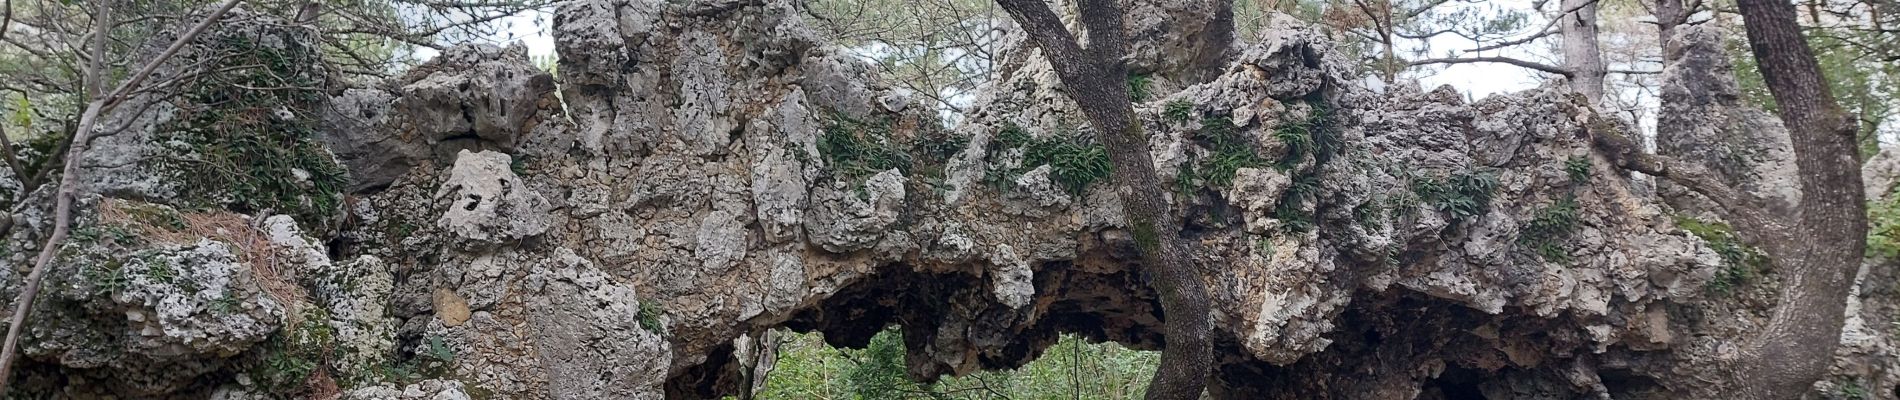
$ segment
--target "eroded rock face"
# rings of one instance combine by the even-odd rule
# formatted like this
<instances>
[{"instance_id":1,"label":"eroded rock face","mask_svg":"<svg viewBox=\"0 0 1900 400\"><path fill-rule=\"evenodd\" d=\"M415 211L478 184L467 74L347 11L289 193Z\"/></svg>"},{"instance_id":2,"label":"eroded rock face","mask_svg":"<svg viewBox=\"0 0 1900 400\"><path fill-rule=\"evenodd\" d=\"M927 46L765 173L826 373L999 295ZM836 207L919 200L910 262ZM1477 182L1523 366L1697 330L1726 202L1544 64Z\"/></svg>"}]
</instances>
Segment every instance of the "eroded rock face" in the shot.
<instances>
[{"instance_id":1,"label":"eroded rock face","mask_svg":"<svg viewBox=\"0 0 1900 400\"><path fill-rule=\"evenodd\" d=\"M28 346L36 374L166 370L165 383L126 387L62 381L39 386L130 394L213 393L230 399L307 391L328 379L348 398L712 398L735 391L755 366L739 359L772 328L822 332L834 346L863 346L888 324L902 326L912 378L1023 365L1066 332L1153 350L1163 343L1159 306L1146 285L1118 201L1084 169L1048 159L1086 160L1093 134L1034 50L985 92L966 122L950 129L807 29L795 1L684 2L584 0L562 4L554 24L566 110L519 48L460 47L383 87L334 91L319 132L352 174L341 230L284 215L241 217L225 232L187 218L182 229L129 230L128 241L186 240L174 245L81 245L102 260L141 266L146 253L187 266L205 289L233 292L240 312L211 319L180 290L135 273L121 294L102 298L86 288L113 282L75 273L53 304L88 307L81 319L54 312ZM1588 136L1604 125L1575 97L1550 88L1468 102L1449 88L1367 92L1319 35L1283 20L1260 39L1239 42L1213 77L1158 63L1149 71L1178 88L1137 106L1176 213L1181 215L1212 295L1219 363L1210 393L1223 398L1675 398L1699 390L1697 366L1758 323L1775 279L1729 280L1737 265L1708 231L1685 229L1675 210L1589 151ZM1886 349L1891 293L1864 284L1834 381L1889 386L1893 360ZM310 342L324 350L306 388L276 386L282 372L257 361L307 356ZM1133 37L1158 61L1178 58L1163 44L1194 40L1151 29ZM1142 9L1137 26L1197 7ZM25 228L11 240L14 267L37 231ZM118 312L162 308L187 303L171 320ZM1697 78L1678 77L1685 99L1709 98ZM180 327L124 342L153 321ZM271 254L268 264L237 253Z\"/></svg>"}]
</instances>

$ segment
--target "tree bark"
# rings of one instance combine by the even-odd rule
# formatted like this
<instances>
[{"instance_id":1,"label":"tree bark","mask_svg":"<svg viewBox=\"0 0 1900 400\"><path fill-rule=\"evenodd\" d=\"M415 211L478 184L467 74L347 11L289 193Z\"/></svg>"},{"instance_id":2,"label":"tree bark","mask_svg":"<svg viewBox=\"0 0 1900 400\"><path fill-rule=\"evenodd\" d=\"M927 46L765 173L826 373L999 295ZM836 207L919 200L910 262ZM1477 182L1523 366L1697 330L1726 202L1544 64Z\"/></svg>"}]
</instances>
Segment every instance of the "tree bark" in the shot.
<instances>
[{"instance_id":1,"label":"tree bark","mask_svg":"<svg viewBox=\"0 0 1900 400\"><path fill-rule=\"evenodd\" d=\"M1179 233L1180 224L1172 214L1151 155L1147 133L1135 116L1125 80L1127 72L1120 58L1124 44L1121 25L1122 12L1115 0L1082 0L1079 9L1092 48L1084 50L1043 0L996 0L1030 35L1052 65L1071 99L1075 101L1107 148L1113 168L1111 184L1123 207L1127 226L1134 238L1153 287L1159 295L1165 319L1163 354L1147 393L1147 399L1196 399L1201 395L1212 364L1208 296L1205 285Z\"/></svg>"},{"instance_id":2,"label":"tree bark","mask_svg":"<svg viewBox=\"0 0 1900 400\"><path fill-rule=\"evenodd\" d=\"M1801 33L1794 4L1778 0L1739 0L1738 4L1751 50L1769 90L1778 103L1778 115L1790 131L1802 194L1795 215L1784 216L1781 232L1761 232L1775 239L1760 244L1772 259L1783 282L1771 319L1757 334L1744 342L1740 355L1729 364L1734 392L1741 399L1799 399L1829 368L1844 318L1845 300L1865 250L1866 218L1854 124L1834 99L1813 51Z\"/></svg>"},{"instance_id":3,"label":"tree bark","mask_svg":"<svg viewBox=\"0 0 1900 400\"><path fill-rule=\"evenodd\" d=\"M1595 106L1601 104L1604 93L1604 84L1607 71L1598 43L1599 30L1597 20L1597 0L1563 0L1560 6L1560 11L1569 11L1560 15L1558 23L1565 69L1573 72L1568 76L1570 88L1575 91L1582 94Z\"/></svg>"}]
</instances>

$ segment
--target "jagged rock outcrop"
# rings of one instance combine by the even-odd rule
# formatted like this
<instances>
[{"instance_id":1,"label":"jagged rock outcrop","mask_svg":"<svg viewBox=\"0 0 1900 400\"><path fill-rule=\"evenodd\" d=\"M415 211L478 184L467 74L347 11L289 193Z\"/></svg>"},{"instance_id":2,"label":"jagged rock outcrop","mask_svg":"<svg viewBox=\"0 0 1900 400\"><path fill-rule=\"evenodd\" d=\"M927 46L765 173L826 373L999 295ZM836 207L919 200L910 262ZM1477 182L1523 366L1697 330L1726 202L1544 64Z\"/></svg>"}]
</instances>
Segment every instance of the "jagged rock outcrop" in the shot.
<instances>
[{"instance_id":1,"label":"jagged rock outcrop","mask_svg":"<svg viewBox=\"0 0 1900 400\"><path fill-rule=\"evenodd\" d=\"M125 220L132 228L73 244L29 342L26 387L42 392L247 398L338 393L347 398L711 398L734 391L756 366L738 357L772 328L822 332L832 345L861 347L889 324L902 329L912 378L1021 366L1066 332L1152 350L1162 345L1161 318L1114 197L1093 183L1107 175L1087 126L1032 48L983 94L966 121L952 129L807 29L795 2L755 0L686 2L583 0L561 5L554 26L561 70L559 93L519 47L460 46L383 86L330 90L287 118L329 149L293 147L292 158L330 167L259 172L300 186L250 184L286 204L97 189L105 196L82 207L82 228L105 232ZM1177 66L1152 67L1170 89L1138 107L1175 206L1213 296L1219 366L1210 393L1223 398L1673 398L1698 390L1698 367L1759 322L1776 283L1718 223L1695 219L1633 189L1632 179L1590 151L1589 136L1606 125L1580 100L1555 87L1467 102L1449 88L1367 91L1320 36L1283 19L1259 39L1237 42L1215 77ZM1891 285L1863 285L1835 380L1891 391L1890 321ZM18 271L44 223L31 212L9 242L8 271ZM1685 99L1718 99L1702 80L1672 69ZM168 281L153 277L157 259L190 271ZM104 154L147 150L149 142L102 143ZM1138 42L1196 41L1139 28ZM96 377L151 372L142 380L102 385ZM1706 101L1688 106L1714 116L1733 103ZM111 279L83 274L97 264L128 273ZM1136 25L1167 19L1166 7L1144 11ZM1174 61L1173 46L1148 46L1156 58Z\"/></svg>"}]
</instances>

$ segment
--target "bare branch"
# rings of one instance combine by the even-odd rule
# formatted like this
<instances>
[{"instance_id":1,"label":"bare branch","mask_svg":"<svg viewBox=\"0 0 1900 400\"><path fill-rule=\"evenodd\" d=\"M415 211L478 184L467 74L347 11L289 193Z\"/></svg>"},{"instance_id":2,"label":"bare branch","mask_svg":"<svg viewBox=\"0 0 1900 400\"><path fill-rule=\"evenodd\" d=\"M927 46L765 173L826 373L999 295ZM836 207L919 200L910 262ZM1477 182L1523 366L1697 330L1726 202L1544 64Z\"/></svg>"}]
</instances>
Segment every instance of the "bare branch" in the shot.
<instances>
[{"instance_id":1,"label":"bare branch","mask_svg":"<svg viewBox=\"0 0 1900 400\"><path fill-rule=\"evenodd\" d=\"M1439 64L1493 63L1502 63L1569 77L1574 75L1574 72L1566 68L1508 57L1471 57L1467 58L1446 58L1426 59L1413 61L1408 65L1413 66Z\"/></svg>"},{"instance_id":2,"label":"bare branch","mask_svg":"<svg viewBox=\"0 0 1900 400\"><path fill-rule=\"evenodd\" d=\"M0 348L0 393L4 393L10 381L12 367L16 359L20 333L29 315L48 267L65 238L69 235L72 220L71 209L77 193L81 158L87 149L89 136L93 133L97 118L119 102L119 96L137 86L161 64L180 50L242 0L228 0L199 23L178 37L166 50L147 62L146 66L122 83L106 97L91 99L81 116L78 127L71 136L71 146L68 150L60 181L55 194L54 223L52 232L41 247L34 264L15 303L4 346ZM102 55L105 42L101 40L95 42L94 55ZM103 36L110 23L96 23L99 36ZM102 3L100 13L108 15L111 6ZM93 67L99 67L101 57L95 57ZM101 76L100 71L87 71L92 76Z\"/></svg>"}]
</instances>

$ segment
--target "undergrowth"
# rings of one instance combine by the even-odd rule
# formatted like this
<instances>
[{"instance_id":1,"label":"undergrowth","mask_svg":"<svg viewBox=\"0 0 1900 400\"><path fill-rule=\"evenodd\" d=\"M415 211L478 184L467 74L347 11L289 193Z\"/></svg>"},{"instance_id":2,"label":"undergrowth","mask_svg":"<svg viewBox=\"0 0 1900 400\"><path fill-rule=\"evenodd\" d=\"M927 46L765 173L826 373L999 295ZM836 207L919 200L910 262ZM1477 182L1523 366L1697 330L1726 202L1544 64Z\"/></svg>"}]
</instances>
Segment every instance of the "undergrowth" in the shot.
<instances>
[{"instance_id":1,"label":"undergrowth","mask_svg":"<svg viewBox=\"0 0 1900 400\"><path fill-rule=\"evenodd\" d=\"M918 178L925 183L934 183L942 180L944 164L968 144L968 138L957 136L932 124L918 124L919 128L908 130L909 141L900 140L899 123L891 117L878 117L865 120L855 119L837 112L831 112L816 146L826 163L826 170L832 178L860 185L871 176L894 168L906 176ZM802 160L805 153L793 152Z\"/></svg>"},{"instance_id":2,"label":"undergrowth","mask_svg":"<svg viewBox=\"0 0 1900 400\"><path fill-rule=\"evenodd\" d=\"M1767 257L1758 250L1743 243L1730 226L1724 223L1704 221L1691 216L1677 215L1673 218L1678 227L1700 238L1716 252L1722 261L1722 266L1716 275L1707 285L1710 290L1720 293L1727 293L1751 280L1757 271L1766 266Z\"/></svg>"},{"instance_id":3,"label":"undergrowth","mask_svg":"<svg viewBox=\"0 0 1900 400\"><path fill-rule=\"evenodd\" d=\"M1411 177L1409 185L1420 201L1439 211L1450 215L1453 226L1483 214L1488 211L1493 193L1497 185L1497 177L1494 172L1483 170L1468 170L1454 173L1442 179L1437 179L1426 177Z\"/></svg>"},{"instance_id":4,"label":"undergrowth","mask_svg":"<svg viewBox=\"0 0 1900 400\"><path fill-rule=\"evenodd\" d=\"M1006 187L1018 177L1042 165L1050 165L1050 179L1070 193L1079 196L1091 184L1108 178L1113 170L1107 151L1103 145L1084 140L1072 132L1036 139L1020 127L1012 124L1003 128L991 142L988 154L996 155L1007 149L1022 148L1022 161L1017 168L992 168L986 175L985 180L995 187Z\"/></svg>"},{"instance_id":5,"label":"undergrowth","mask_svg":"<svg viewBox=\"0 0 1900 400\"><path fill-rule=\"evenodd\" d=\"M218 55L220 65L251 65L256 66L201 75L182 96L186 101L174 119L157 130L155 142L175 147L188 155L164 164L179 179L181 197L202 207L224 207L240 212L269 211L293 216L306 226L322 226L338 213L347 175L318 138L316 112L323 98L321 73L315 63L308 62L316 51L294 41L276 41L272 46L257 43L267 38L229 36L218 38L226 52Z\"/></svg>"},{"instance_id":6,"label":"undergrowth","mask_svg":"<svg viewBox=\"0 0 1900 400\"><path fill-rule=\"evenodd\" d=\"M1570 195L1537 211L1529 221L1520 229L1517 244L1528 248L1548 262L1568 263L1572 258L1565 245L1575 231L1579 220L1578 204L1574 195Z\"/></svg>"}]
</instances>

